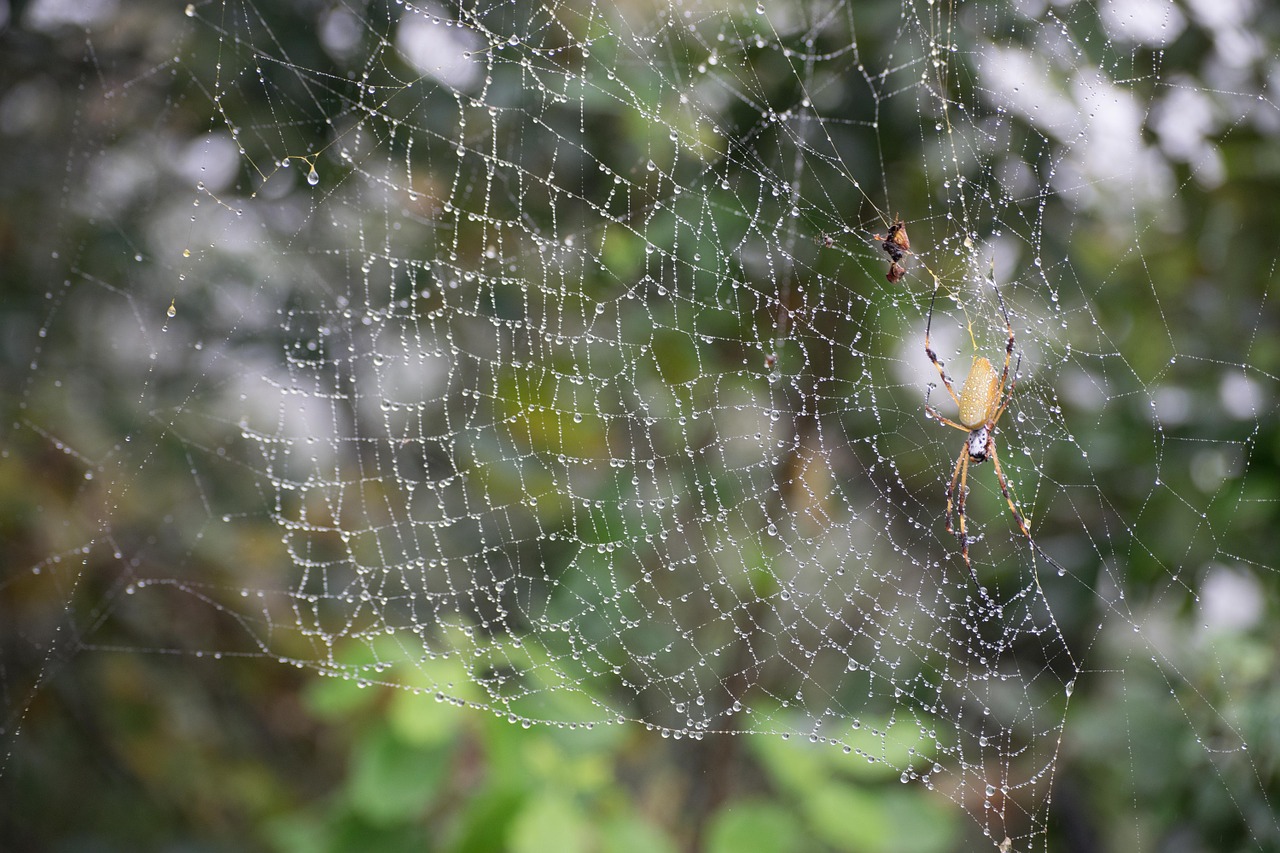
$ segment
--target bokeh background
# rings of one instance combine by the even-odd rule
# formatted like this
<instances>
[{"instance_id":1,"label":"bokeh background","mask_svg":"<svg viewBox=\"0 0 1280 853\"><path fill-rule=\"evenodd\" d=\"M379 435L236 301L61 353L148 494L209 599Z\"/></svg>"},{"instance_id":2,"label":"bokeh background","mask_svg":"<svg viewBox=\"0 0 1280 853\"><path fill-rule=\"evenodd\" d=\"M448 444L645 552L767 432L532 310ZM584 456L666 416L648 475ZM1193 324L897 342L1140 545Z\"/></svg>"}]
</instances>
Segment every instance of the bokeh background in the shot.
<instances>
[{"instance_id":1,"label":"bokeh background","mask_svg":"<svg viewBox=\"0 0 1280 853\"><path fill-rule=\"evenodd\" d=\"M410 180L425 199L448 198L468 210L518 197L534 234L593 234L593 221L562 222L556 198L484 190L481 166L459 178L436 149L452 146L466 109L451 93L478 86L471 63L433 64L435 89L406 113L416 131L388 129L406 105L392 96L451 46L402 34L399 3L183 3L46 1L3 5L0 35L0 688L0 848L13 850L932 851L987 849L980 804L901 782L897 771L795 738L749 735L672 738L654 726L525 725L465 704L486 701L460 665L447 692L320 675L297 645L235 601L241 590L291 589L303 557L319 565L331 543L282 541L269 464L291 462L245 434L244 422L265 416L268 438L306 429L254 410L252 382L327 347L316 292L333 305L364 260L399 239L385 198L334 186L333 174L359 170L332 143L366 124L371 148L403 156L411 140L427 153ZM858 53L821 78L823 115L842 129L840 165L771 159L764 144L738 164L761 175L805 172L835 190L788 225L799 272L846 282L870 306L851 327L814 331L834 364L860 327L869 353L913 348L927 288L896 299L871 233L908 200L916 245L945 234L956 196L941 181L973 171L1005 195L971 216L1004 222L1002 279L1039 267L1068 306L1063 337L1036 330L1031 301L1011 296L1029 345L1063 354L1062 387L1028 386L1028 398L1058 410L1023 441L1043 452L1044 545L1070 570L1045 587L1064 642L1081 668L1066 705L1059 660L1030 661L1050 675L1044 708L1065 720L1050 785L1027 837L1036 850L1263 851L1280 847L1280 645L1276 627L1280 364L1275 282L1280 224L1280 11L1261 3L906 3L830 3L833 25L811 4L764 4L774 32L748 60L757 89L721 95L720 125L763 138L771 115L804 99L775 44L802 43L815 55L839 55L855 30ZM610 66L629 90L656 98L638 108L599 88L584 96L578 148L633 176L669 130L660 95L687 90L715 45ZM758 28L756 8L518 5L460 15L469 21L559 22L562 43L608 51L611 31L632 44L683 12ZM758 295L714 333L765 346L697 349L697 364L653 360L652 376L675 383L777 355L782 370L796 364L774 302ZM947 435L928 456L896 456L903 496L931 520L956 443ZM1059 84L1059 116L1037 116L1039 101L998 110L982 94L989 57L1003 56L1002 76ZM560 161L553 134L518 134L530 173L558 169L584 198L607 192L594 163ZM646 263L644 245L618 237L601 255L609 269L541 283L567 303ZM910 64L902 89L872 84L931 42L957 45L947 78ZM565 421L527 424L530 454L594 439ZM550 93L501 73L488 82L487 103L529 105ZM928 109L935 82L977 116L947 134ZM879 406L915 416L922 384L881 381ZM487 471L494 500L527 488L531 472L510 462ZM599 715L589 692L561 698L549 715L586 721ZM474 308L478 318L537 316L544 306L513 300ZM480 225L453 229L454 250L484 266ZM987 140L949 166L938 140ZM464 417L468 395L439 391L441 417ZM405 218L438 236L440 211L425 203ZM668 180L691 187L702 178L697 161L672 166ZM583 519L554 511L538 521L576 532ZM879 428L880 410L850 410L849 424ZM999 516L1002 503L988 486L974 513ZM445 238L424 235L423 253L445 251ZM687 258L724 249L684 244ZM139 596L139 581L174 592ZM856 192L840 176L871 176ZM406 170L384 157L389 182ZM718 200L738 214L741 195ZM456 7L425 10L455 20Z\"/></svg>"}]
</instances>

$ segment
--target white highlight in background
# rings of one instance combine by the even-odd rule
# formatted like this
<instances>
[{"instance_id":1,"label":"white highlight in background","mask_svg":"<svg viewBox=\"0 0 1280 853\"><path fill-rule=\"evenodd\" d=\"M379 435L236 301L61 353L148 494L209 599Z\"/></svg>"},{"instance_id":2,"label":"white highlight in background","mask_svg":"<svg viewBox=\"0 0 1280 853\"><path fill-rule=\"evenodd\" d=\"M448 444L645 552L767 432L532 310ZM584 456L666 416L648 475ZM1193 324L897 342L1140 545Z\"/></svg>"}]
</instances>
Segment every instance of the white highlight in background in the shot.
<instances>
[{"instance_id":1,"label":"white highlight in background","mask_svg":"<svg viewBox=\"0 0 1280 853\"><path fill-rule=\"evenodd\" d=\"M473 54L485 45L474 33L453 22L445 12L429 5L421 5L418 14L406 13L400 22L396 35L396 46L404 58L418 70L451 88L464 91L472 89L482 81L483 72L480 62Z\"/></svg>"}]
</instances>

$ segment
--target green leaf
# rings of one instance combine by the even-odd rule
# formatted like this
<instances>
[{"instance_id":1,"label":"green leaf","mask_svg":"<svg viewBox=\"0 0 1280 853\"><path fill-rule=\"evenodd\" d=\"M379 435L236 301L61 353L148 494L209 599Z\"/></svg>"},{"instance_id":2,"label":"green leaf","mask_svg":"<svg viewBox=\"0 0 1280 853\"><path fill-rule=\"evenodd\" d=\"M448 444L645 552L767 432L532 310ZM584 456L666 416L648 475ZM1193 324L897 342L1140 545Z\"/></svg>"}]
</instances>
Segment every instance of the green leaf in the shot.
<instances>
[{"instance_id":1,"label":"green leaf","mask_svg":"<svg viewBox=\"0 0 1280 853\"><path fill-rule=\"evenodd\" d=\"M423 746L443 744L455 740L466 712L454 706L408 691L396 691L390 700L387 713L387 722L396 736L408 743Z\"/></svg>"},{"instance_id":2,"label":"green leaf","mask_svg":"<svg viewBox=\"0 0 1280 853\"><path fill-rule=\"evenodd\" d=\"M706 850L710 853L791 853L800 849L801 833L793 814L776 806L758 802L740 801L723 808L713 817L707 835Z\"/></svg>"},{"instance_id":3,"label":"green leaf","mask_svg":"<svg viewBox=\"0 0 1280 853\"><path fill-rule=\"evenodd\" d=\"M264 834L273 850L291 853L324 853L328 849L327 840L330 835L328 822L320 819L309 811L304 811L268 822L264 827Z\"/></svg>"},{"instance_id":4,"label":"green leaf","mask_svg":"<svg viewBox=\"0 0 1280 853\"><path fill-rule=\"evenodd\" d=\"M310 712L321 719L333 719L346 717L374 703L382 694L382 690L358 686L354 680L338 677L320 677L310 681L305 688L305 705Z\"/></svg>"},{"instance_id":5,"label":"green leaf","mask_svg":"<svg viewBox=\"0 0 1280 853\"><path fill-rule=\"evenodd\" d=\"M520 810L525 797L525 791L509 788L491 787L469 799L461 823L459 838L452 850L456 853L492 853L506 849L506 842L513 820Z\"/></svg>"},{"instance_id":6,"label":"green leaf","mask_svg":"<svg viewBox=\"0 0 1280 853\"><path fill-rule=\"evenodd\" d=\"M592 833L581 810L569 799L555 792L543 791L533 797L516 818L510 833L510 850L514 853L545 853L550 850L559 853L585 853L592 849Z\"/></svg>"},{"instance_id":7,"label":"green leaf","mask_svg":"<svg viewBox=\"0 0 1280 853\"><path fill-rule=\"evenodd\" d=\"M379 727L357 746L347 788L347 795L353 811L373 823L382 824L407 820L422 812L433 798L449 766L449 750L442 748L424 748L411 746L394 736L388 728Z\"/></svg>"},{"instance_id":8,"label":"green leaf","mask_svg":"<svg viewBox=\"0 0 1280 853\"><path fill-rule=\"evenodd\" d=\"M676 853L676 847L673 841L651 825L633 816L627 816L609 821L600 828L600 853Z\"/></svg>"},{"instance_id":9,"label":"green leaf","mask_svg":"<svg viewBox=\"0 0 1280 853\"><path fill-rule=\"evenodd\" d=\"M760 761L774 785L797 797L805 797L824 786L833 775L820 750L806 743L798 743L793 739L785 741L777 737L750 738L749 746Z\"/></svg>"},{"instance_id":10,"label":"green leaf","mask_svg":"<svg viewBox=\"0 0 1280 853\"><path fill-rule=\"evenodd\" d=\"M883 849L887 853L943 853L957 849L961 825L959 808L936 794L917 786L904 786L896 789L885 790L879 798L889 824L898 828L890 846Z\"/></svg>"},{"instance_id":11,"label":"green leaf","mask_svg":"<svg viewBox=\"0 0 1280 853\"><path fill-rule=\"evenodd\" d=\"M876 786L864 788L834 781L803 801L802 808L815 835L836 849L853 853L943 853L957 848L959 828L957 809L925 788L902 786L892 787Z\"/></svg>"},{"instance_id":12,"label":"green leaf","mask_svg":"<svg viewBox=\"0 0 1280 853\"><path fill-rule=\"evenodd\" d=\"M870 791L839 783L830 783L803 800L801 806L815 834L829 844L840 850L862 853L887 849L891 841L903 833L905 829L890 820L883 807L883 797Z\"/></svg>"}]
</instances>

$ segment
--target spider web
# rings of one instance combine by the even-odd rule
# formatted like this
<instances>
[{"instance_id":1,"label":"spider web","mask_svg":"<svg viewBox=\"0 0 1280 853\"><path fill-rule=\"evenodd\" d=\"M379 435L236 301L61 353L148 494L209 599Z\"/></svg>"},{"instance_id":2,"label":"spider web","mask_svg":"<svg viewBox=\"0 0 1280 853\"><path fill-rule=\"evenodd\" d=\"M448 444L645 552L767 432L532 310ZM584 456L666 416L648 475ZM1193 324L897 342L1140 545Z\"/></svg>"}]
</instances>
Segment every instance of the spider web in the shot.
<instances>
[{"instance_id":1,"label":"spider web","mask_svg":"<svg viewBox=\"0 0 1280 853\"><path fill-rule=\"evenodd\" d=\"M60 451L82 476L74 516L4 588L53 590L32 687L11 675L8 733L66 657L122 651L263 657L330 676L403 687L530 725L643 725L673 739L754 733L809 741L882 766L957 803L994 849L1046 849L1064 752L1116 721L1072 718L1077 683L1121 691L1119 731L1133 732L1152 682L1241 818L1269 786L1236 707L1245 688L1215 638L1258 623L1239 603L1274 581L1273 558L1256 535L1269 511L1265 477L1249 475L1275 397L1262 346L1266 286L1217 296L1234 335L1211 345L1148 260L1172 237L1166 202L1223 179L1218 139L1276 129L1280 114L1242 55L1226 56L1265 13L1242 5L1234 17L1162 4L890 3L338 5L307 15L315 40L290 37L304 11L229 0L155 11L149 32L129 14L79 20L56 3L35 4L27 25L51 33L84 26L85 91L76 111L45 296L7 445L24 454ZM1012 499L1030 521L1034 543L1020 533L989 464L969 467L966 517L972 574L945 524L946 490L965 437L926 418L924 401L957 416L924 350L925 319L957 393L976 356L1002 367L1007 334L997 291L1014 330L1011 403L995 434ZM1164 48L1192 30L1218 41L1211 59L1166 70ZM905 278L891 282L880 235L900 216L911 237ZM1261 850L1280 834L1274 815L1251 824L1242 843ZM1207 628L1182 642L1168 636L1189 610ZM1131 736L1117 746L1137 781L1145 763ZM1118 446L1116 423L1147 436L1141 447ZM1135 266L1147 293L1116 292ZM146 40L142 59L117 52L129 36ZM1134 794L1134 836L1151 831ZM95 406L112 413L100 424L77 416Z\"/></svg>"}]
</instances>

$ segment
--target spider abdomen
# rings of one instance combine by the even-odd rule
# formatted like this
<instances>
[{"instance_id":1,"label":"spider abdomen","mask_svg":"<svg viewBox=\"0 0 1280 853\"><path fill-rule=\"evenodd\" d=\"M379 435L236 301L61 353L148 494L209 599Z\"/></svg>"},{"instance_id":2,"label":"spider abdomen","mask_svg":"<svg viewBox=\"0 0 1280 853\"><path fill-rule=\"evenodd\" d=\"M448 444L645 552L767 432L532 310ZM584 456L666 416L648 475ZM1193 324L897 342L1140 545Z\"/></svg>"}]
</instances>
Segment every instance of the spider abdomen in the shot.
<instances>
[{"instance_id":1,"label":"spider abdomen","mask_svg":"<svg viewBox=\"0 0 1280 853\"><path fill-rule=\"evenodd\" d=\"M959 397L959 423L973 431L988 423L1000 400L1002 390L1000 374L996 372L987 358L979 357L974 360L972 368L961 390Z\"/></svg>"}]
</instances>

